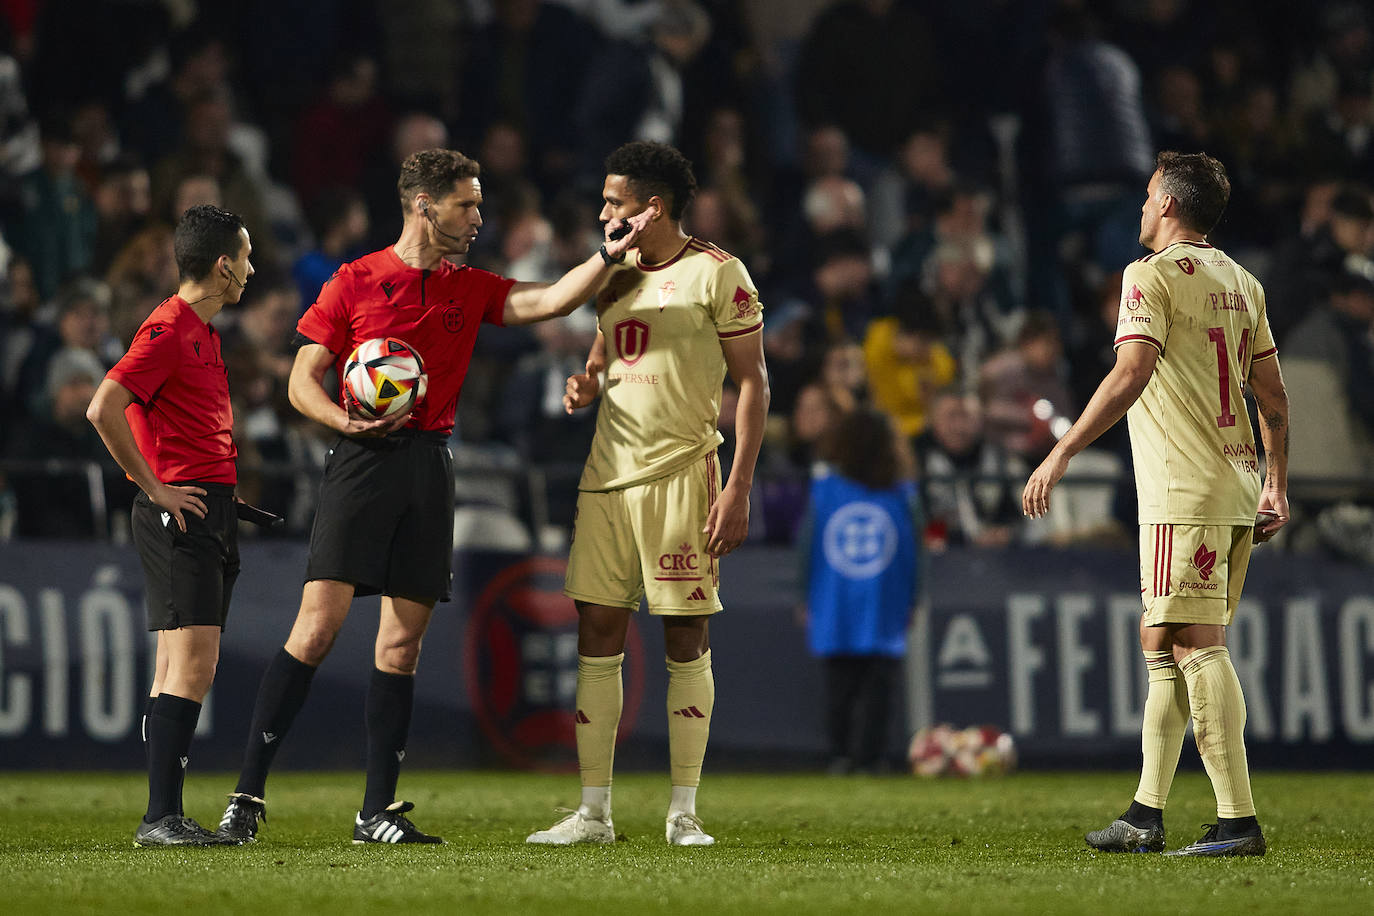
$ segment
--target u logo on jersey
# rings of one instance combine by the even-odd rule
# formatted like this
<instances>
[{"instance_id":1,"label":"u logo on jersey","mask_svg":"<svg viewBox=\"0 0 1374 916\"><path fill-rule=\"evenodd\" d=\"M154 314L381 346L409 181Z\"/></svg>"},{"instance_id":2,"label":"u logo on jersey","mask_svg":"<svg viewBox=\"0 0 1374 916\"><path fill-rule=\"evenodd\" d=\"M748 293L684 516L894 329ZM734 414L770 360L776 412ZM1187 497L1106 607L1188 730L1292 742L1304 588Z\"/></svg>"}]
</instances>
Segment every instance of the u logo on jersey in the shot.
<instances>
[{"instance_id":1,"label":"u logo on jersey","mask_svg":"<svg viewBox=\"0 0 1374 916\"><path fill-rule=\"evenodd\" d=\"M628 318L617 323L614 327L614 333L617 352L625 365L632 366L639 361L647 350L650 333L650 326L642 320L635 318Z\"/></svg>"}]
</instances>

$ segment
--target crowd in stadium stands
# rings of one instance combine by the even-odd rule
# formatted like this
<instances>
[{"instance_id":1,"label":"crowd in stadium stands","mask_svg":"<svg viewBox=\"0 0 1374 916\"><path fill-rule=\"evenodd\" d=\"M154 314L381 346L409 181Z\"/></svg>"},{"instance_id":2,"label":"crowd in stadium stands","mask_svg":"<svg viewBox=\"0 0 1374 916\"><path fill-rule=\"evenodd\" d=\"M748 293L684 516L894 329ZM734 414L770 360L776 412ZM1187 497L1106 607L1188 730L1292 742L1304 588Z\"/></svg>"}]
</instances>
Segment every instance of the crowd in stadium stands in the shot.
<instances>
[{"instance_id":1,"label":"crowd in stadium stands","mask_svg":"<svg viewBox=\"0 0 1374 916\"><path fill-rule=\"evenodd\" d=\"M294 321L338 264L393 241L399 218L397 165L414 150L451 145L481 161L485 221L469 262L524 280L551 280L597 247L603 155L630 138L670 141L692 158L701 187L685 226L747 262L765 303L772 404L753 534L782 542L794 536L809 473L836 418L865 401L887 411L915 447L924 483L928 545L1132 540L1134 500L1124 423L1078 462L1055 515L1029 523L1016 508L1021 484L1110 367L1121 269L1138 256L1139 211L1156 150L1208 151L1229 167L1233 197L1213 240L1264 281L1295 416L1292 466L1299 516L1288 541L1294 549L1349 542L1352 527L1374 534L1369 512L1374 407L1374 12L1367 3L1318 0L1297 17L1287 4L1246 0L967 0L958 4L895 0L356 0L305 2L0 2L0 469L0 536L87 536L103 524L116 536L131 494L84 418L82 404L147 313L177 287L170 228L185 207L212 202L242 215L252 233L256 274L240 306L220 315L235 409L243 496L289 516L291 536L308 526L326 435L289 408L285 394ZM483 329L459 410L455 449L475 479L509 482L473 491L525 518L536 501L552 522L566 521L592 424L561 411L562 378L580 366L595 327L590 313L544 328ZM84 460L104 467L106 506L92 506ZM499 472L533 467L543 471L542 494Z\"/></svg>"}]
</instances>

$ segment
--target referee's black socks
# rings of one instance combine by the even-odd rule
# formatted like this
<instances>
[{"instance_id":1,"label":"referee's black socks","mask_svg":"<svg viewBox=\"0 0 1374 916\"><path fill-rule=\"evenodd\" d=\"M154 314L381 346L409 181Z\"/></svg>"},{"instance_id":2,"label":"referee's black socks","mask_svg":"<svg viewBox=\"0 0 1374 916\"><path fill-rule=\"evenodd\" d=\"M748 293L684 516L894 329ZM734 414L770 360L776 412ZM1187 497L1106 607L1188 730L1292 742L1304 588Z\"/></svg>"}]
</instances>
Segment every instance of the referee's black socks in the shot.
<instances>
[{"instance_id":1,"label":"referee's black socks","mask_svg":"<svg viewBox=\"0 0 1374 916\"><path fill-rule=\"evenodd\" d=\"M265 797L265 782L276 753L306 699L316 668L297 659L283 648L275 655L262 679L256 700L245 750L245 754L236 792L259 798Z\"/></svg>"},{"instance_id":2,"label":"referee's black socks","mask_svg":"<svg viewBox=\"0 0 1374 916\"><path fill-rule=\"evenodd\" d=\"M394 801L397 783L412 714L414 691L414 675L393 674L374 669L367 694L365 716L368 740L366 790L360 816L365 820L379 813Z\"/></svg>"},{"instance_id":3,"label":"referee's black socks","mask_svg":"<svg viewBox=\"0 0 1374 916\"><path fill-rule=\"evenodd\" d=\"M146 724L149 791L148 807L144 818L147 823L152 823L170 814L181 814L182 787L191 742L202 707L201 703L163 692L155 700Z\"/></svg>"}]
</instances>

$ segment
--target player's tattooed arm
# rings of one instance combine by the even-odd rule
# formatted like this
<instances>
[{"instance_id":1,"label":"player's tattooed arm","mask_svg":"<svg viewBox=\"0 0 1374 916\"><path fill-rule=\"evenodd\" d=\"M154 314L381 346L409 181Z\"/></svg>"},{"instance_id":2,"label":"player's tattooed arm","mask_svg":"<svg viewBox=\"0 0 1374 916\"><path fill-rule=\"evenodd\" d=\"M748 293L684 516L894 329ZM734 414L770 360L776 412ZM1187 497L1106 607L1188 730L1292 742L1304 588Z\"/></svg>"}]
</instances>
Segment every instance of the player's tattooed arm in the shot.
<instances>
[{"instance_id":1,"label":"player's tattooed arm","mask_svg":"<svg viewBox=\"0 0 1374 916\"><path fill-rule=\"evenodd\" d=\"M1262 542L1270 538L1288 522L1290 510L1287 495L1289 442L1290 436L1288 399L1277 357L1254 361L1247 381L1256 401L1260 417L1260 435L1265 454L1265 477L1259 503L1259 511L1272 513L1276 517L1256 531L1256 542Z\"/></svg>"}]
</instances>

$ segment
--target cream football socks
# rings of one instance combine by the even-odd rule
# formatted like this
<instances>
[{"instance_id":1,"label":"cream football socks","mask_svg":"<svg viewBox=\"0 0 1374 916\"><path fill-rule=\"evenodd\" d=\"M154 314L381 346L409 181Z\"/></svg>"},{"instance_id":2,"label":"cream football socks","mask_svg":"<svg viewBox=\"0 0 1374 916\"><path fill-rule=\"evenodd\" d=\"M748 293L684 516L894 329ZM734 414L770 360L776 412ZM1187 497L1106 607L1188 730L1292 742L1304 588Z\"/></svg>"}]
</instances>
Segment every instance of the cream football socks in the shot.
<instances>
[{"instance_id":1,"label":"cream football socks","mask_svg":"<svg viewBox=\"0 0 1374 916\"><path fill-rule=\"evenodd\" d=\"M616 736L623 706L623 694L621 673L624 652L614 656L592 657L579 655L576 700L575 732L582 791L581 813L600 818L610 815L610 792Z\"/></svg>"},{"instance_id":2,"label":"cream football socks","mask_svg":"<svg viewBox=\"0 0 1374 916\"><path fill-rule=\"evenodd\" d=\"M1181 669L1187 682L1195 740L1217 798L1219 819L1231 819L1255 816L1243 736L1246 712L1241 686L1231 662L1228 650L1222 646L1213 646L1194 651L1181 662Z\"/></svg>"},{"instance_id":3,"label":"cream football socks","mask_svg":"<svg viewBox=\"0 0 1374 916\"><path fill-rule=\"evenodd\" d=\"M700 658L686 662L666 661L668 671L667 702L671 783L676 794L677 787L698 787L708 738L715 691L711 663L711 653L708 649Z\"/></svg>"},{"instance_id":4,"label":"cream football socks","mask_svg":"<svg viewBox=\"0 0 1374 916\"><path fill-rule=\"evenodd\" d=\"M1149 681L1144 710L1142 737L1143 763L1140 782L1134 798L1139 804L1156 809L1164 809L1177 767L1190 714L1189 696L1187 683L1176 666L1171 651L1145 651Z\"/></svg>"}]
</instances>

